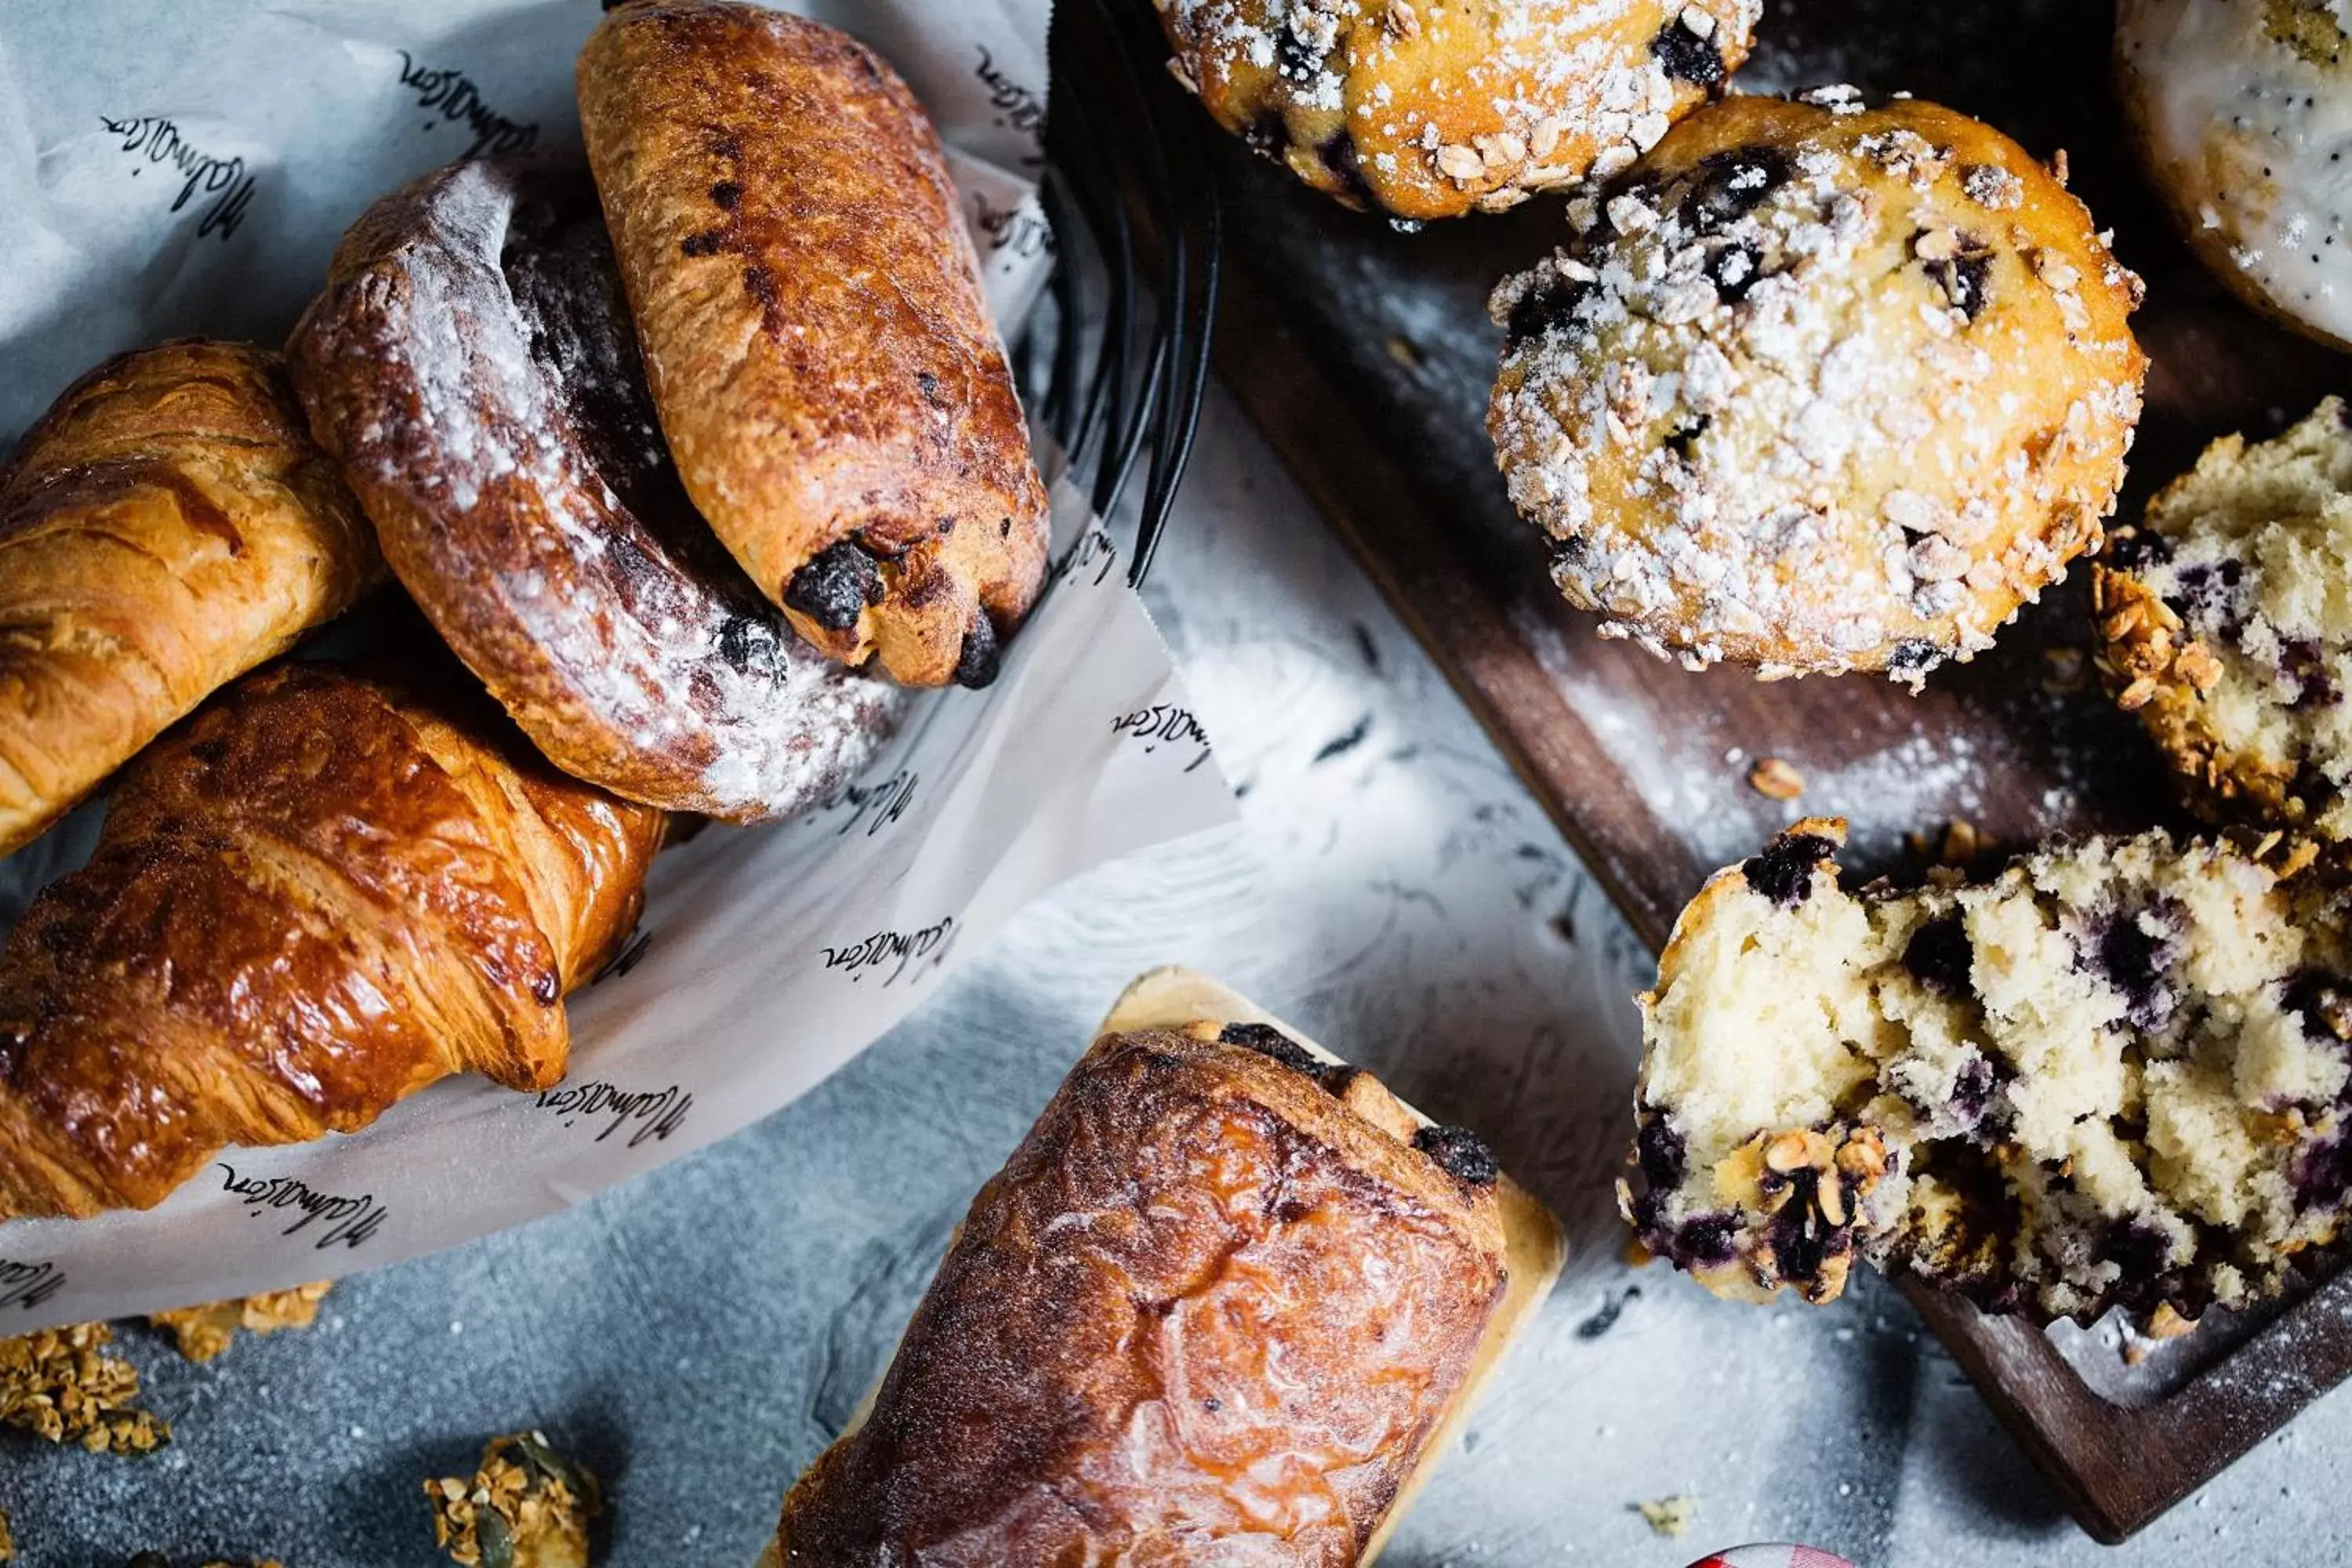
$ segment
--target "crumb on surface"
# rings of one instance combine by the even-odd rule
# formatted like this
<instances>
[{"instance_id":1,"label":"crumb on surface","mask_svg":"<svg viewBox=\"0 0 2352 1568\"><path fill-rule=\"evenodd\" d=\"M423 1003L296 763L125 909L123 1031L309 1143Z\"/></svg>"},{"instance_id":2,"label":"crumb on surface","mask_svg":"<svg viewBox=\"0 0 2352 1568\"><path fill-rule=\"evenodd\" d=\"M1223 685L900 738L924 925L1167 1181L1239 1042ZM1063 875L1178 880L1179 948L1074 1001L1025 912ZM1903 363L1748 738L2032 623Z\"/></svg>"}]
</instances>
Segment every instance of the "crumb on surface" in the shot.
<instances>
[{"instance_id":1,"label":"crumb on surface","mask_svg":"<svg viewBox=\"0 0 2352 1568\"><path fill-rule=\"evenodd\" d=\"M105 1323L88 1323L0 1341L0 1424L20 1427L51 1442L75 1442L91 1452L146 1453L170 1441L169 1425L133 1405L141 1386L138 1372L128 1363L105 1352L113 1333Z\"/></svg>"},{"instance_id":2,"label":"crumb on surface","mask_svg":"<svg viewBox=\"0 0 2352 1568\"><path fill-rule=\"evenodd\" d=\"M9 1517L5 1508L0 1508L0 1563L9 1563L16 1561L16 1552Z\"/></svg>"},{"instance_id":3,"label":"crumb on surface","mask_svg":"<svg viewBox=\"0 0 2352 1568\"><path fill-rule=\"evenodd\" d=\"M1783 801L1794 800L1803 794L1805 782L1801 771L1779 756L1767 756L1759 759L1748 769L1746 778L1750 788L1769 798Z\"/></svg>"},{"instance_id":4,"label":"crumb on surface","mask_svg":"<svg viewBox=\"0 0 2352 1568\"><path fill-rule=\"evenodd\" d=\"M315 1322L320 1304L331 1287L329 1281L318 1281L286 1289L155 1313L149 1320L153 1326L173 1332L180 1353L191 1362L207 1363L227 1349L239 1331L266 1335L284 1330L308 1328Z\"/></svg>"},{"instance_id":5,"label":"crumb on surface","mask_svg":"<svg viewBox=\"0 0 2352 1568\"><path fill-rule=\"evenodd\" d=\"M601 1493L593 1473L552 1451L542 1434L536 1431L496 1436L486 1445L480 1467L473 1477L428 1479L423 1487L432 1508L436 1544L456 1563L468 1568L584 1568L588 1561L588 1521L601 1511Z\"/></svg>"},{"instance_id":6,"label":"crumb on surface","mask_svg":"<svg viewBox=\"0 0 2352 1568\"><path fill-rule=\"evenodd\" d=\"M1696 1512L1696 1500L1687 1494L1676 1494L1654 1500L1639 1501L1633 1505L1655 1534L1663 1537L1678 1538L1685 1534Z\"/></svg>"}]
</instances>

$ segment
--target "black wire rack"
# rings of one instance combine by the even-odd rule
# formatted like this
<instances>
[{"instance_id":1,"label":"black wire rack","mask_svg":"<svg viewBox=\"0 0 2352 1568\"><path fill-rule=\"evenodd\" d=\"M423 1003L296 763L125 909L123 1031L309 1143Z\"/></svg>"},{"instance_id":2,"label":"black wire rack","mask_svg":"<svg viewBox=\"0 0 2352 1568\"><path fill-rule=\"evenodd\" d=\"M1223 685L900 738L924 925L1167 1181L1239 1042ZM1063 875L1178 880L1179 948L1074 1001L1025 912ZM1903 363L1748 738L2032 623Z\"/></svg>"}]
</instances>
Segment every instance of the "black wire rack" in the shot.
<instances>
[{"instance_id":1,"label":"black wire rack","mask_svg":"<svg viewBox=\"0 0 2352 1568\"><path fill-rule=\"evenodd\" d=\"M1128 581L1139 586L1151 565L1192 449L1206 389L1218 289L1223 217L1210 158L1207 118L1183 98L1165 68L1167 52L1150 7L1135 0L1060 0L1048 42L1052 81L1041 202L1058 247L1046 311L1024 341L1024 380L1038 399L1039 418L1069 459L1071 475L1106 522L1118 511L1141 470Z\"/></svg>"}]
</instances>

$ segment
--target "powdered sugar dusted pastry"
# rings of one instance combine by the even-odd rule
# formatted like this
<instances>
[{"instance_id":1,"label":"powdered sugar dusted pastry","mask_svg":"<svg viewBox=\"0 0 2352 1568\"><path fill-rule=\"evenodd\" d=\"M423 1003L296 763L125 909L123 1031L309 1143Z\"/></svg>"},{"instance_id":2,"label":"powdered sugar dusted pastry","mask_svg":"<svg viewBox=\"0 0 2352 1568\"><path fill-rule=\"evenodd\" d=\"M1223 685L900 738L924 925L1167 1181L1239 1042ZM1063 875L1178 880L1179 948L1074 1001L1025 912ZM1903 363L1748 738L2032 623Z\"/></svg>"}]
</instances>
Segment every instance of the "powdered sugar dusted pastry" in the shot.
<instances>
[{"instance_id":1,"label":"powdered sugar dusted pastry","mask_svg":"<svg viewBox=\"0 0 2352 1568\"><path fill-rule=\"evenodd\" d=\"M747 822L788 816L837 789L896 726L904 700L894 688L845 670L804 644L751 584L685 499L654 420L594 194L584 173L505 160L453 164L375 204L339 247L327 287L296 328L289 348L296 383L320 441L341 458L398 577L444 637L546 753L569 772L644 803Z\"/></svg>"},{"instance_id":2,"label":"powdered sugar dusted pastry","mask_svg":"<svg viewBox=\"0 0 2352 1568\"><path fill-rule=\"evenodd\" d=\"M1746 662L1766 677L1875 669L1915 683L1937 663L1981 651L2000 625L2100 539L2139 409L2145 360L2126 323L2140 290L2059 182L2000 132L1950 110L1908 100L1870 110L1840 88L1799 102L1738 97L1697 110L1621 180L1569 204L1574 233L1558 253L1496 289L1491 310L1507 335L1487 421L1515 505L1553 540L1555 580L1570 602L1602 615L1605 629L1689 663Z\"/></svg>"},{"instance_id":3,"label":"powdered sugar dusted pastry","mask_svg":"<svg viewBox=\"0 0 2352 1568\"><path fill-rule=\"evenodd\" d=\"M1756 0L1156 0L1174 51L1173 68L1221 123L1316 187L1348 204L1418 220L1507 208L1538 190L1621 170L1657 141L1675 119L1708 99L1746 58L1761 5Z\"/></svg>"},{"instance_id":4,"label":"powdered sugar dusted pastry","mask_svg":"<svg viewBox=\"0 0 2352 1568\"><path fill-rule=\"evenodd\" d=\"M2051 1318L2167 1305L2193 1319L2209 1304L2238 1305L2280 1288L2296 1254L2338 1234L2352 1172L2347 1109L2352 1108L2352 902L2304 841L2172 843L2162 835L2091 839L2021 858L1986 884L1842 890L1833 858L1844 825L1811 818L1712 880L1681 916L1643 1008L1646 1053L1637 1100L1637 1173L1622 1196L1642 1239L1724 1295L1758 1298L1787 1286L1816 1302L1837 1296L1855 1255L1963 1293L1989 1308Z\"/></svg>"},{"instance_id":5,"label":"powdered sugar dusted pastry","mask_svg":"<svg viewBox=\"0 0 2352 1568\"><path fill-rule=\"evenodd\" d=\"M2245 816L2281 826L2307 827L2332 840L2352 837L2352 437L2344 403L2330 397L2309 417L2273 440L2251 445L2235 434L2210 446L2192 470L2158 493L2138 529L2121 531L2095 568L2095 600L2103 643L2102 670L2122 707L2134 710L2179 773L2191 803L2210 816Z\"/></svg>"},{"instance_id":6,"label":"powdered sugar dusted pastry","mask_svg":"<svg viewBox=\"0 0 2352 1568\"><path fill-rule=\"evenodd\" d=\"M2337 348L2352 346L2352 175L2341 155L2352 142L2352 14L2340 0L2120 0L2116 43L2119 93L2144 162L2182 231L2212 271L2255 307Z\"/></svg>"}]
</instances>

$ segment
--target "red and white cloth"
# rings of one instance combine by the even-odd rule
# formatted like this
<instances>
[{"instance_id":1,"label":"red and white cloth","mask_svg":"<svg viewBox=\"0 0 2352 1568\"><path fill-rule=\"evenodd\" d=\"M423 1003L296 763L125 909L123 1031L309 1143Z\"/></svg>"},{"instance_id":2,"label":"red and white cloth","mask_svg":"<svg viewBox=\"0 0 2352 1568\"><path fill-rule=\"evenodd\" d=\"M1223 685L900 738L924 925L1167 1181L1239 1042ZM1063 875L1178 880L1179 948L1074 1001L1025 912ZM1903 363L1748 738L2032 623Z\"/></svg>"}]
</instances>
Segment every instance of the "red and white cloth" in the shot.
<instances>
[{"instance_id":1,"label":"red and white cloth","mask_svg":"<svg viewBox=\"0 0 2352 1568\"><path fill-rule=\"evenodd\" d=\"M1853 1568L1846 1560L1812 1547L1783 1543L1744 1546L1712 1554L1691 1565L1691 1568Z\"/></svg>"}]
</instances>

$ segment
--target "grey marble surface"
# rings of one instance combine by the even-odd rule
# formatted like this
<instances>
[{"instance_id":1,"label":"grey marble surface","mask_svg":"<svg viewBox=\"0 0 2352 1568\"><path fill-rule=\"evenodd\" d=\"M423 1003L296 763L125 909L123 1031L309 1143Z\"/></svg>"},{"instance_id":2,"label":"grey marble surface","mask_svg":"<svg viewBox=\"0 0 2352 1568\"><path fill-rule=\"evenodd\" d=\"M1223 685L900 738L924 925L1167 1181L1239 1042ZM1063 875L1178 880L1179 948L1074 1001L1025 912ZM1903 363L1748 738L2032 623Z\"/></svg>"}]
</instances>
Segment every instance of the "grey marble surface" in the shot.
<instances>
[{"instance_id":1,"label":"grey marble surface","mask_svg":"<svg viewBox=\"0 0 2352 1568\"><path fill-rule=\"evenodd\" d=\"M2352 1404L2336 1394L2128 1547L2110 1552L2084 1540L1895 1295L1867 1280L1826 1310L1726 1306L1663 1270L1625 1266L1608 1196L1625 1133L1643 959L1531 800L1252 432L1217 404L1150 595L1244 800L1243 823L1096 873L1030 908L925 1010L807 1099L740 1136L548 1222L342 1285L312 1332L244 1342L210 1368L187 1367L143 1330L125 1335L178 1442L142 1462L56 1451L0 1432L0 1491L31 1568L110 1568L152 1546L180 1563L277 1555L293 1568L388 1568L435 1562L420 1478L465 1469L486 1434L537 1424L606 1477L612 1506L604 1563L751 1568L788 1479L828 1440L877 1373L964 1205L1024 1131L1125 981L1174 961L1208 970L1387 1078L1427 1110L1486 1131L1513 1169L1566 1217L1577 1252L1542 1317L1406 1525L1390 1560L1402 1568L1589 1563L1674 1568L1711 1547L1759 1539L1807 1539L1870 1566L2340 1562ZM1696 1500L1686 1538L1655 1538L1631 1505L1676 1492Z\"/></svg>"}]
</instances>

